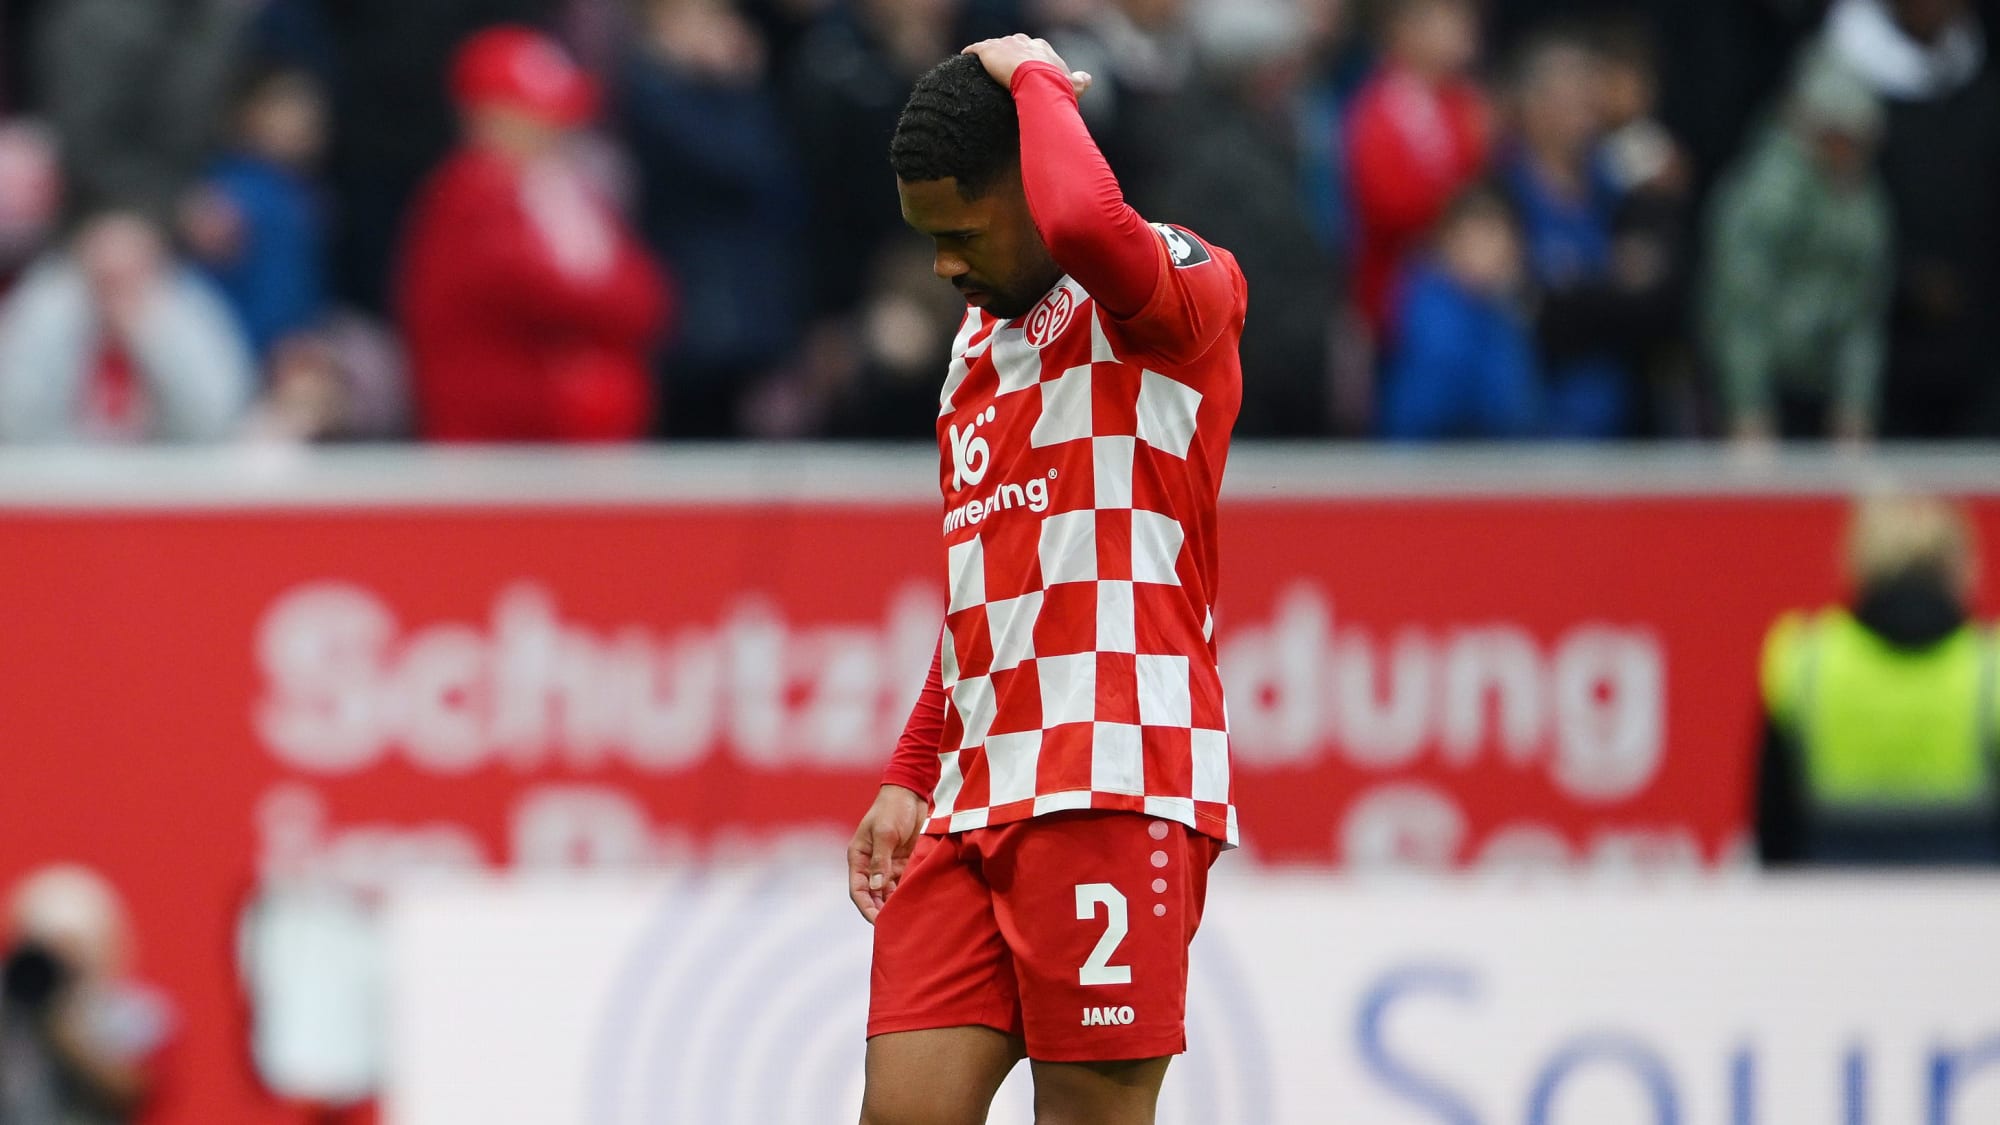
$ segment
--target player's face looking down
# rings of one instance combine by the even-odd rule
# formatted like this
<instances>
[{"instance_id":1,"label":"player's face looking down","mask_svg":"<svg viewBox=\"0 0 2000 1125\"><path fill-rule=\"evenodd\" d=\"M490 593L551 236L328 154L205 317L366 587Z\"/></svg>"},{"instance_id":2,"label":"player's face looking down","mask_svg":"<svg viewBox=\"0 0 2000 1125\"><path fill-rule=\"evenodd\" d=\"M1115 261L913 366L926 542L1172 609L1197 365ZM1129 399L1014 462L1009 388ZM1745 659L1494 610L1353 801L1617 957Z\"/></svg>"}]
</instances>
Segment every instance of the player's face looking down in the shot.
<instances>
[{"instance_id":1,"label":"player's face looking down","mask_svg":"<svg viewBox=\"0 0 2000 1125\"><path fill-rule=\"evenodd\" d=\"M903 217L911 227L933 239L935 246L934 272L965 295L967 302L1006 320L1026 315L1062 276L1035 225L1017 172L1003 178L978 198L966 199L954 178L913 182L898 180Z\"/></svg>"}]
</instances>

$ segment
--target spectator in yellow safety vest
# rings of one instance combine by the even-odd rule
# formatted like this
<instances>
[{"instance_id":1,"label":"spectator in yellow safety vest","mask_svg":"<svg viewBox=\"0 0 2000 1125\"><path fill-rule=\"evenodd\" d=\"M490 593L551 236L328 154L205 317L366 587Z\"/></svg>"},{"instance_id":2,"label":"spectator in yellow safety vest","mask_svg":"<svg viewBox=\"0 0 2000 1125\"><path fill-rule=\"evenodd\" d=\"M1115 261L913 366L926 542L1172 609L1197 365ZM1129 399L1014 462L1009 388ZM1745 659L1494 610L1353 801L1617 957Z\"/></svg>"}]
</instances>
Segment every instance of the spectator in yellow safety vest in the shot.
<instances>
[{"instance_id":1,"label":"spectator in yellow safety vest","mask_svg":"<svg viewBox=\"0 0 2000 1125\"><path fill-rule=\"evenodd\" d=\"M1994 627L1970 617L1978 564L1972 526L1960 507L1933 497L1883 496L1862 501L1851 523L1847 558L1856 591L1851 605L1783 615L1770 630L1761 659L1765 733L1758 771L1755 815L1758 852L1765 865L1961 865L2000 862L2000 802L1996 801L1995 752L2000 738L2000 673Z\"/></svg>"}]
</instances>

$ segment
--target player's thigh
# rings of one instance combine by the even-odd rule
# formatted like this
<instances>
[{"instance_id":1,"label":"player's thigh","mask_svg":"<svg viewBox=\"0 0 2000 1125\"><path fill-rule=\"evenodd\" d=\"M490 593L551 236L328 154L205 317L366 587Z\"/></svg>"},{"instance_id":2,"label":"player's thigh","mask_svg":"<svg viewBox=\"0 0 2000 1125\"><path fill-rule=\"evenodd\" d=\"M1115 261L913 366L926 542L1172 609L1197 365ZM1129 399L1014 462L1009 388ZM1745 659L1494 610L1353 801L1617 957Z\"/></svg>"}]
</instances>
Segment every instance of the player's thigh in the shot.
<instances>
[{"instance_id":1,"label":"player's thigh","mask_svg":"<svg viewBox=\"0 0 2000 1125\"><path fill-rule=\"evenodd\" d=\"M1033 1062L1035 1125L1153 1125L1160 1089L1172 1057L1077 1063Z\"/></svg>"},{"instance_id":2,"label":"player's thigh","mask_svg":"<svg viewBox=\"0 0 2000 1125\"><path fill-rule=\"evenodd\" d=\"M996 1092L1012 1068L1025 1056L1023 1040L987 1027L969 1026L889 1033L873 1037L867 1042L866 1079L861 1125L983 1125Z\"/></svg>"}]
</instances>

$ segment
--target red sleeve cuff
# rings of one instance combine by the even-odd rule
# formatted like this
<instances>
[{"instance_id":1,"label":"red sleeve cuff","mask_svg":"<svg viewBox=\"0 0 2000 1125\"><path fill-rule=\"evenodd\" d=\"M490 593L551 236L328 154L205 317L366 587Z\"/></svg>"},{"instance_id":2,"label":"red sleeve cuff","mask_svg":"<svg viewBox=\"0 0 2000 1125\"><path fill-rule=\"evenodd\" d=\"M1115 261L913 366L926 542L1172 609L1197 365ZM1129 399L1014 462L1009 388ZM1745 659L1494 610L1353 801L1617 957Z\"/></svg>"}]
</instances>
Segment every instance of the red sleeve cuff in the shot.
<instances>
[{"instance_id":1,"label":"red sleeve cuff","mask_svg":"<svg viewBox=\"0 0 2000 1125\"><path fill-rule=\"evenodd\" d=\"M885 771L881 779L881 784L898 786L911 790L929 802L935 789L936 777L926 777L920 769L898 763L892 763Z\"/></svg>"},{"instance_id":2,"label":"red sleeve cuff","mask_svg":"<svg viewBox=\"0 0 2000 1125\"><path fill-rule=\"evenodd\" d=\"M1074 85L1068 74L1054 64L1038 60L1021 64L1016 70L1010 83L1010 92L1018 96L1024 82L1031 80L1034 75L1040 73L1052 76L1074 104L1077 99Z\"/></svg>"}]
</instances>

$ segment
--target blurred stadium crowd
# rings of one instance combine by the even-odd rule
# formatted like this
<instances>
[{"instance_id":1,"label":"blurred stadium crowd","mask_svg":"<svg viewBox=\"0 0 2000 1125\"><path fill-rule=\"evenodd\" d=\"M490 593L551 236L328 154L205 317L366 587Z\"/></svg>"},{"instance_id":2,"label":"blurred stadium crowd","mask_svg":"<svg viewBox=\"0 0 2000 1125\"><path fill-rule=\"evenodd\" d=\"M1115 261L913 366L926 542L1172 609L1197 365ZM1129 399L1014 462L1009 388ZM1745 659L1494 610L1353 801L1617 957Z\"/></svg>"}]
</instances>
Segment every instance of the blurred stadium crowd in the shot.
<instances>
[{"instance_id":1,"label":"blurred stadium crowd","mask_svg":"<svg viewBox=\"0 0 2000 1125\"><path fill-rule=\"evenodd\" d=\"M5 7L0 56L0 440L635 440L649 438L912 438L928 433L957 298L930 277L928 246L901 227L884 149L909 83L970 39L1028 28L1098 78L1083 107L1134 203L1150 218L1183 223L1237 252L1253 287L1242 434L1285 437L1845 439L2000 436L2000 330L1990 312L2000 276L2000 76L1986 38L2000 11L1993 0L21 0Z\"/></svg>"}]
</instances>

